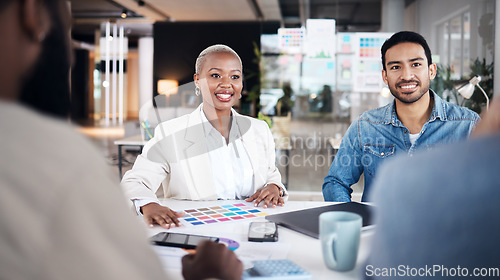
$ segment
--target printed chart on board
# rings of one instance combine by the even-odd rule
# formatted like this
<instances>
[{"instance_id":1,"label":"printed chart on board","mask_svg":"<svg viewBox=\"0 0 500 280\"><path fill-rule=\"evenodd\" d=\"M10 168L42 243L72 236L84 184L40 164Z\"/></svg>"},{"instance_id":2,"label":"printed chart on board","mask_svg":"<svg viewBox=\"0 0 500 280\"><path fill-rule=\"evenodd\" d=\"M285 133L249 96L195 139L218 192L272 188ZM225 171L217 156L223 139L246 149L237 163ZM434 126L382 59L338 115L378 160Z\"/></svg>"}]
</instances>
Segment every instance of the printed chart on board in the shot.
<instances>
[{"instance_id":1,"label":"printed chart on board","mask_svg":"<svg viewBox=\"0 0 500 280\"><path fill-rule=\"evenodd\" d=\"M364 33L360 32L356 34L355 49L355 60L356 58L353 81L353 92L373 92L378 93L384 85L381 72L382 68L381 55L381 47L383 44L393 33Z\"/></svg>"}]
</instances>

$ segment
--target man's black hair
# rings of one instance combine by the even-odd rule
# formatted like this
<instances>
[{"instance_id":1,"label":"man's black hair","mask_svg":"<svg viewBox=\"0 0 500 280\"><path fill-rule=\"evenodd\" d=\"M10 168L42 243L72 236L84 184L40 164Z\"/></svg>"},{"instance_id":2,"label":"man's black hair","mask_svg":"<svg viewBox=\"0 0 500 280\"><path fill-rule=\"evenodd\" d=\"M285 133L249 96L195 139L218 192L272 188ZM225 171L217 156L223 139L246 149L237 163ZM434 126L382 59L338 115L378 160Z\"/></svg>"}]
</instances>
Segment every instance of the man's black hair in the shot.
<instances>
[{"instance_id":1,"label":"man's black hair","mask_svg":"<svg viewBox=\"0 0 500 280\"><path fill-rule=\"evenodd\" d=\"M381 54L383 69L386 70L386 64L385 55L388 49L392 47L401 43L405 43L407 42L414 43L418 44L422 46L425 52L427 59L428 65L432 65L432 60L431 51L424 37L417 33L409 31L401 31L396 33L386 40L382 46L381 50Z\"/></svg>"}]
</instances>

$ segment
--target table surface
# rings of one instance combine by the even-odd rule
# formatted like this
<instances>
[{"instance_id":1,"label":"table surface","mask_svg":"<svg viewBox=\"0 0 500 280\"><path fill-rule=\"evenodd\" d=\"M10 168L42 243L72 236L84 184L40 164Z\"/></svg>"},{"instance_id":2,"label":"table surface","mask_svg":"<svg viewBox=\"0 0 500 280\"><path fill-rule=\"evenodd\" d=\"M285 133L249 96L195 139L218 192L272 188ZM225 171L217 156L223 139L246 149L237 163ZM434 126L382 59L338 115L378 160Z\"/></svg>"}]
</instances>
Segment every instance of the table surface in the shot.
<instances>
[{"instance_id":1,"label":"table surface","mask_svg":"<svg viewBox=\"0 0 500 280\"><path fill-rule=\"evenodd\" d=\"M128 137L118 140L114 141L114 144L117 145L144 145L148 142L142 138L142 135L135 135L133 136Z\"/></svg>"},{"instance_id":2,"label":"table surface","mask_svg":"<svg viewBox=\"0 0 500 280\"><path fill-rule=\"evenodd\" d=\"M320 240L305 235L289 229L279 226L279 236L278 245L285 245L280 247L276 247L275 243L260 243L260 246L271 246L267 248L289 248L287 258L300 266L313 275L313 279L360 279L364 270L363 264L368 256L371 238L374 230L366 230L362 231L359 253L356 266L354 270L346 272L339 272L327 269L323 261ZM223 223L197 226L184 226L177 228L169 229L173 232L177 232L219 237L232 239L240 243L248 243L247 239L249 223L253 221L265 221L264 217L248 219ZM234 201L230 200L220 201L185 201L169 199L162 199L161 203L176 211L236 203L241 203L242 201ZM269 208L264 211L270 214L274 214L328 205L336 203L328 202L306 201L288 201L284 207ZM178 268L166 268L165 270L169 279L182 279L181 270ZM150 236L166 230L157 226L147 230ZM234 252L239 255L238 249Z\"/></svg>"}]
</instances>

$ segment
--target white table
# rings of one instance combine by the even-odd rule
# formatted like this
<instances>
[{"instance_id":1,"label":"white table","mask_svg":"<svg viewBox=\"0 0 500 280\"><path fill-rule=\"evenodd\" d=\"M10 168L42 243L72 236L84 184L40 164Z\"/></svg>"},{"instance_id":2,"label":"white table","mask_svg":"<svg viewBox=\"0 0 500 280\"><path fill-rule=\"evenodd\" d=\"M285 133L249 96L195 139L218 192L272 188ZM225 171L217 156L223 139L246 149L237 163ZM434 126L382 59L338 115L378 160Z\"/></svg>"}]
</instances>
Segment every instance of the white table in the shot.
<instances>
[{"instance_id":1,"label":"white table","mask_svg":"<svg viewBox=\"0 0 500 280\"><path fill-rule=\"evenodd\" d=\"M340 272L329 270L325 265L322 258L321 245L319 240L280 226L278 230L279 232L279 242L290 245L287 258L298 264L313 275L313 279L333 279L337 280L342 279L359 279L364 271L363 265L368 255L373 230L362 231L360 249L356 266L354 270L347 272ZM247 242L248 226L251 221L261 221L266 219L264 217L216 224L195 226L187 226L171 229L172 232L177 232L229 238L239 242ZM169 199L165 199L160 202L176 211L191 209L236 203L242 201L182 201ZM288 201L284 207L277 207L274 209L265 209L264 211L270 214L274 214L315 207L335 204L331 202L299 201ZM182 277L180 269L166 269L168 279L182 279ZM167 231L159 226L147 230L150 236L162 231ZM234 252L238 255L238 249ZM270 242L269 246L274 245Z\"/></svg>"},{"instance_id":2,"label":"white table","mask_svg":"<svg viewBox=\"0 0 500 280\"><path fill-rule=\"evenodd\" d=\"M122 177L122 147L125 146L136 146L140 147L142 152L143 145L144 146L147 142L147 141L143 139L142 135L137 135L133 136L114 141L114 144L118 146L118 164L120 180Z\"/></svg>"}]
</instances>

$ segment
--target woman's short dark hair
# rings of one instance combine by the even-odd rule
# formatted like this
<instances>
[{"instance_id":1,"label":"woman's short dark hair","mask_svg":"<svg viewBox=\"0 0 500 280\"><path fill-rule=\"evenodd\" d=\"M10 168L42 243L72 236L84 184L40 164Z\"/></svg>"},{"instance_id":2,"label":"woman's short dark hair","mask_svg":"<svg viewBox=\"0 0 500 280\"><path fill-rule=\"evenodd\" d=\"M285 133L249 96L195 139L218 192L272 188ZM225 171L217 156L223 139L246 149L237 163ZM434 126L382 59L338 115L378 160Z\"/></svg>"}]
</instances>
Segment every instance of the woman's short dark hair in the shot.
<instances>
[{"instance_id":1,"label":"woman's short dark hair","mask_svg":"<svg viewBox=\"0 0 500 280\"><path fill-rule=\"evenodd\" d=\"M409 31L401 31L396 33L386 40L382 46L381 50L381 54L383 69L386 70L385 59L385 55L388 49L398 44L407 42L419 44L423 47L425 54L427 58L428 65L432 65L432 60L431 51L424 37L417 33Z\"/></svg>"}]
</instances>

